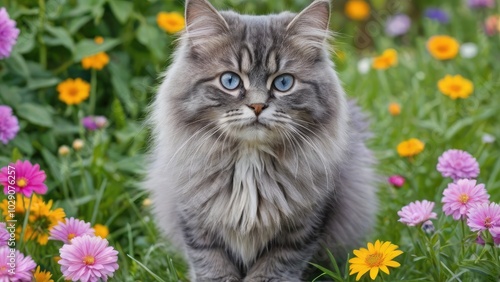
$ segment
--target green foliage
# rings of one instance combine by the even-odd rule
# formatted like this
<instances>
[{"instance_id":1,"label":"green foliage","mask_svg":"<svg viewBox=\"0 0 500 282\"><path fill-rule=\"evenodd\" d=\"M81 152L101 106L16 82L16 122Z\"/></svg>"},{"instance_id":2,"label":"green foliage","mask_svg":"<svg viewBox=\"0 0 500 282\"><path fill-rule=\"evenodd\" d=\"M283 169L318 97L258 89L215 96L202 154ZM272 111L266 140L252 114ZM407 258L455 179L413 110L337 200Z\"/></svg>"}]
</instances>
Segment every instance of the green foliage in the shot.
<instances>
[{"instance_id":1,"label":"green foliage","mask_svg":"<svg viewBox=\"0 0 500 282\"><path fill-rule=\"evenodd\" d=\"M176 37L163 31L155 22L158 11L183 11L183 1L101 0L0 0L21 31L18 41L10 57L0 61L0 104L11 106L20 123L20 133L7 145L0 147L0 167L18 159L28 159L33 163L38 163L48 176L46 181L49 191L43 198L53 200L55 206L64 208L67 215L108 226L110 230L109 243L119 251L119 269L111 281L187 281L187 265L158 232L147 202L148 195L139 186L144 173L145 153L149 142L144 120L160 74L168 65ZM374 135L369 144L378 158L380 174L385 177L394 174L403 175L408 182L400 189L395 189L384 183L379 184L380 210L375 231L367 240L372 242L378 239L399 245L404 254L396 259L402 265L383 278L392 281L497 281L500 276L500 260L497 247L476 245L474 235L464 226L441 213L442 193L449 180L443 179L435 169L438 157L447 149L455 148L468 151L477 158L482 172L477 180L486 185L492 201L500 202L500 161L498 115L500 41L498 35L490 38L483 33L482 22L493 10L472 11L458 1L426 1L372 0L372 17L367 23L356 23L348 20L343 13L343 1L333 1L331 28L337 32L334 44L337 55L332 54L348 95L357 100L369 117ZM444 62L433 59L425 49L427 38L437 34L448 34L462 42L473 42L479 46L479 54L472 60L460 57ZM428 235L416 227L407 227L398 221L397 211L412 201L425 199L436 202L436 232ZM308 4L308 0L251 1L229 0L212 0L214 6L254 14L263 14L285 10L298 11ZM58 99L57 85L68 78L81 78L92 85L91 98L78 105L68 106ZM437 81L448 74L459 74L473 81L476 89L469 99L453 100L437 91ZM61 245L51 241L44 248L30 241L20 250L33 256L42 267L51 271L55 281L62 276L53 258ZM371 70L363 75L356 68L359 59L380 54L385 48L396 48L399 54L399 65L384 71ZM414 21L409 34L392 39L383 33L386 17L397 12L408 13ZM396 146L402 141L414 137L422 140L426 146L422 153L410 160L397 155ZM340 270L331 254L332 265L315 266L325 273L316 281L326 277L338 281L355 281L348 273L348 264ZM451 24L443 25L423 18L423 9L431 5L442 7L451 14ZM107 52L111 61L101 70L87 70L82 67L81 59L99 52ZM87 131L79 120L86 115L102 115L108 117L108 126L101 130ZM71 145L76 138L86 143L81 150L72 149L68 156L59 155L58 150L61 145ZM390 101L402 104L402 114L392 117L386 109ZM498 140L490 144L482 143L481 138L487 132ZM98 35L105 41L100 45L93 40ZM370 280L366 274L361 280Z\"/></svg>"}]
</instances>

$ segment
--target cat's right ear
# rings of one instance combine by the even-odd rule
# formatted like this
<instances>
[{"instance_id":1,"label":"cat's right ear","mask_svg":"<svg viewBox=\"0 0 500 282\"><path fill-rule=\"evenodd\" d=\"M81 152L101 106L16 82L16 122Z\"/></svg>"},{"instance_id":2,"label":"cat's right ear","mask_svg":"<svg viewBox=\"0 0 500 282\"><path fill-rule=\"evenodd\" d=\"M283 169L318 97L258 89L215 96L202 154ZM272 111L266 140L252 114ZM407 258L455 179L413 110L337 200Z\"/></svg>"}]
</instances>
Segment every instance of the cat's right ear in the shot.
<instances>
[{"instance_id":1,"label":"cat's right ear","mask_svg":"<svg viewBox=\"0 0 500 282\"><path fill-rule=\"evenodd\" d=\"M185 16L186 24L186 35L192 45L196 45L205 44L209 41L223 34L227 34L229 30L227 23L218 11L206 0L186 0Z\"/></svg>"}]
</instances>

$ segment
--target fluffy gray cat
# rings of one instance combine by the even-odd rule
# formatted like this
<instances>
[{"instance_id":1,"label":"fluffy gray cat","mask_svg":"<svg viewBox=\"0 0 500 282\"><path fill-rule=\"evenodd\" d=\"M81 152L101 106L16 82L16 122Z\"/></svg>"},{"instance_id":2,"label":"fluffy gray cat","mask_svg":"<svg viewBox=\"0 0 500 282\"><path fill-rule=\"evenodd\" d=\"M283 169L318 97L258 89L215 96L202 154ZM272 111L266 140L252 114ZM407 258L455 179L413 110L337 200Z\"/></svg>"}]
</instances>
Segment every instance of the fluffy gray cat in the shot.
<instances>
[{"instance_id":1,"label":"fluffy gray cat","mask_svg":"<svg viewBox=\"0 0 500 282\"><path fill-rule=\"evenodd\" d=\"M372 226L376 209L376 197L372 155L364 144L367 134L363 117L354 103L348 103L329 56L328 48L330 5L326 0L316 0L299 14L286 12L275 15L261 16L240 15L234 12L219 12L205 0L186 0L186 29L181 37L172 63L167 72L152 106L151 120L154 141L146 185L151 192L159 225L187 257L192 281L301 281L306 278L310 261L327 264L325 250L329 248L338 259L345 259L347 252L357 246Z\"/></svg>"}]
</instances>

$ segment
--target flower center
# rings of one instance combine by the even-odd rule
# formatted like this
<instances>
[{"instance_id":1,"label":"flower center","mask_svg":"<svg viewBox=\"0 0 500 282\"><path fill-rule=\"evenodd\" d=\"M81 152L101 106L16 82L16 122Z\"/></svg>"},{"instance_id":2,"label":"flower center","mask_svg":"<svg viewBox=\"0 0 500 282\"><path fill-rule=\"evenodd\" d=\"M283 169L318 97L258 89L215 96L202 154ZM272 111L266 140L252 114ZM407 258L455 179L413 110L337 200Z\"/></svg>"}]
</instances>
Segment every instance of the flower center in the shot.
<instances>
[{"instance_id":1,"label":"flower center","mask_svg":"<svg viewBox=\"0 0 500 282\"><path fill-rule=\"evenodd\" d=\"M490 217L486 217L484 222L484 226L487 228L491 228L492 226L491 218Z\"/></svg>"},{"instance_id":2,"label":"flower center","mask_svg":"<svg viewBox=\"0 0 500 282\"><path fill-rule=\"evenodd\" d=\"M383 260L383 254L381 253L376 252L376 253L368 255L365 259L365 263L370 267L378 267L382 264Z\"/></svg>"},{"instance_id":3,"label":"flower center","mask_svg":"<svg viewBox=\"0 0 500 282\"><path fill-rule=\"evenodd\" d=\"M95 261L95 258L92 256L88 255L83 258L83 263L86 265L93 265Z\"/></svg>"},{"instance_id":4,"label":"flower center","mask_svg":"<svg viewBox=\"0 0 500 282\"><path fill-rule=\"evenodd\" d=\"M70 240L74 238L75 236L76 238L76 234L72 233L69 233L67 237L68 237L68 240Z\"/></svg>"},{"instance_id":5,"label":"flower center","mask_svg":"<svg viewBox=\"0 0 500 282\"><path fill-rule=\"evenodd\" d=\"M19 188L23 188L27 186L28 184L28 180L26 178L22 177L16 181L16 183Z\"/></svg>"},{"instance_id":6,"label":"flower center","mask_svg":"<svg viewBox=\"0 0 500 282\"><path fill-rule=\"evenodd\" d=\"M455 84L451 84L449 87L451 91L456 92L462 91L460 90L462 89L461 85Z\"/></svg>"},{"instance_id":7,"label":"flower center","mask_svg":"<svg viewBox=\"0 0 500 282\"><path fill-rule=\"evenodd\" d=\"M79 91L78 90L76 87L73 87L68 90L68 94L73 97L78 96Z\"/></svg>"},{"instance_id":8,"label":"flower center","mask_svg":"<svg viewBox=\"0 0 500 282\"><path fill-rule=\"evenodd\" d=\"M449 46L447 45L439 45L437 48L438 51L443 53L448 52L449 48Z\"/></svg>"},{"instance_id":9,"label":"flower center","mask_svg":"<svg viewBox=\"0 0 500 282\"><path fill-rule=\"evenodd\" d=\"M462 194L459 196L459 200L462 204L466 204L468 202L469 198L470 197L466 194Z\"/></svg>"}]
</instances>

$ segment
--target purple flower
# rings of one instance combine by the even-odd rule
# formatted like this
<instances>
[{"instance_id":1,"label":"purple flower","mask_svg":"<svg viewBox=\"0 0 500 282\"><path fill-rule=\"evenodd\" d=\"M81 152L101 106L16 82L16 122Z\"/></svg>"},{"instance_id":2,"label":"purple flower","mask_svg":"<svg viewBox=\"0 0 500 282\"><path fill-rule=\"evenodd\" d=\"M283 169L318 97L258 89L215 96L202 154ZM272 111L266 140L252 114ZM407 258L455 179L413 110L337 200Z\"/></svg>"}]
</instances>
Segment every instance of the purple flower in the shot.
<instances>
[{"instance_id":1,"label":"purple flower","mask_svg":"<svg viewBox=\"0 0 500 282\"><path fill-rule=\"evenodd\" d=\"M85 235L94 236L94 229L90 228L90 223L86 223L85 221L77 219L72 217L64 221L66 222L60 222L55 226L51 229L49 239L54 240L58 240L63 242L66 244L70 244L73 238Z\"/></svg>"},{"instance_id":2,"label":"purple flower","mask_svg":"<svg viewBox=\"0 0 500 282\"><path fill-rule=\"evenodd\" d=\"M435 228L432 222L433 221L427 220L422 224L421 229L427 234L433 234L435 232Z\"/></svg>"},{"instance_id":3,"label":"purple flower","mask_svg":"<svg viewBox=\"0 0 500 282\"><path fill-rule=\"evenodd\" d=\"M107 125L107 121L106 117L102 116L89 116L82 118L82 120L81 121L83 125L87 130L92 131L103 128L104 127Z\"/></svg>"},{"instance_id":4,"label":"purple flower","mask_svg":"<svg viewBox=\"0 0 500 282\"><path fill-rule=\"evenodd\" d=\"M0 105L0 141L4 144L6 144L16 136L19 130L19 126L17 117L12 114L12 109L8 106ZM1 21L0 23L0 35L1 33ZM0 47L0 57L1 55L1 45ZM0 39L0 45L2 40ZM1 9L0 14L1 16Z\"/></svg>"},{"instance_id":5,"label":"purple flower","mask_svg":"<svg viewBox=\"0 0 500 282\"><path fill-rule=\"evenodd\" d=\"M6 223L2 222L0 222L0 247L9 245L8 244L8 240L10 239L10 234L7 230L6 227Z\"/></svg>"},{"instance_id":6,"label":"purple flower","mask_svg":"<svg viewBox=\"0 0 500 282\"><path fill-rule=\"evenodd\" d=\"M35 269L36 265L30 256L25 256L17 250L15 252L15 269L12 269L12 272L8 272L11 268L9 254L11 254L11 248L7 246L2 246L0 249L0 281L6 281L19 282L32 281L33 277L33 270Z\"/></svg>"},{"instance_id":7,"label":"purple flower","mask_svg":"<svg viewBox=\"0 0 500 282\"><path fill-rule=\"evenodd\" d=\"M443 210L446 215L452 215L455 220L459 220L461 218L465 218L469 210L476 205L490 202L489 201L489 196L485 188L484 184L480 184L476 185L476 180L461 179L454 183L450 183L447 188L443 192L444 196L442 200L443 206Z\"/></svg>"},{"instance_id":8,"label":"purple flower","mask_svg":"<svg viewBox=\"0 0 500 282\"><path fill-rule=\"evenodd\" d=\"M397 188L402 187L404 185L405 181L404 177L403 177L399 175L393 175L388 178L388 183Z\"/></svg>"},{"instance_id":9,"label":"purple flower","mask_svg":"<svg viewBox=\"0 0 500 282\"><path fill-rule=\"evenodd\" d=\"M500 226L500 206L494 202L489 204L485 203L484 204L478 205L469 210L468 215L467 224L472 231L481 231L489 229ZM497 229L494 229L495 233Z\"/></svg>"},{"instance_id":10,"label":"purple flower","mask_svg":"<svg viewBox=\"0 0 500 282\"><path fill-rule=\"evenodd\" d=\"M11 20L5 8L1 7L0 10L0 59L3 59L9 57L12 50L12 48L15 44L18 37L20 31L16 27L16 21Z\"/></svg>"},{"instance_id":11,"label":"purple flower","mask_svg":"<svg viewBox=\"0 0 500 282\"><path fill-rule=\"evenodd\" d=\"M388 35L392 37L400 36L406 34L408 31L411 25L411 20L407 15L403 14L398 14L387 19L386 24L385 30Z\"/></svg>"},{"instance_id":12,"label":"purple flower","mask_svg":"<svg viewBox=\"0 0 500 282\"><path fill-rule=\"evenodd\" d=\"M425 10L425 17L443 24L445 24L449 22L449 16L444 10L436 8L429 8Z\"/></svg>"},{"instance_id":13,"label":"purple flower","mask_svg":"<svg viewBox=\"0 0 500 282\"><path fill-rule=\"evenodd\" d=\"M88 235L82 235L84 236L74 238L71 242L71 244L66 244L59 250L61 259L57 262L61 265L61 270L65 278L74 281L88 282L107 281L119 267L117 263L117 256L118 252L112 247L108 246L108 241L99 237L92 237Z\"/></svg>"},{"instance_id":14,"label":"purple flower","mask_svg":"<svg viewBox=\"0 0 500 282\"><path fill-rule=\"evenodd\" d=\"M491 8L495 6L495 0L468 0L467 3L470 8Z\"/></svg>"},{"instance_id":15,"label":"purple flower","mask_svg":"<svg viewBox=\"0 0 500 282\"><path fill-rule=\"evenodd\" d=\"M475 158L467 152L460 150L451 149L443 153L439 158L437 166L437 170L445 177L451 177L455 182L459 179L466 178L476 178L480 173L479 166Z\"/></svg>"},{"instance_id":16,"label":"purple flower","mask_svg":"<svg viewBox=\"0 0 500 282\"><path fill-rule=\"evenodd\" d=\"M419 224L423 223L431 219L437 219L437 214L431 211L436 203L425 200L421 201L423 202L418 201L410 203L409 205L405 206L397 213L400 217L399 221L409 226L415 226Z\"/></svg>"}]
</instances>

